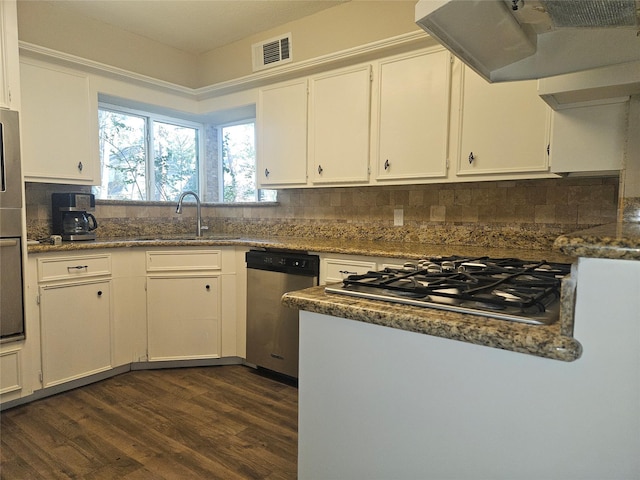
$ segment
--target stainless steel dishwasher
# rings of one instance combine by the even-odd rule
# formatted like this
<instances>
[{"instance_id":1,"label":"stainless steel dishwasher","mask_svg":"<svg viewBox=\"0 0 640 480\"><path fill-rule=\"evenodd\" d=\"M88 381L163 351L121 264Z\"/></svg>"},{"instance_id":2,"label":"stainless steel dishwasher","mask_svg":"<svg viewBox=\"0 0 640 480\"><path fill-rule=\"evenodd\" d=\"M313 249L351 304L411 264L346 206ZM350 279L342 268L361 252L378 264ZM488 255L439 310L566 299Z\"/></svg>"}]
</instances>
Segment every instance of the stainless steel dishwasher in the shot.
<instances>
[{"instance_id":1,"label":"stainless steel dishwasher","mask_svg":"<svg viewBox=\"0 0 640 480\"><path fill-rule=\"evenodd\" d=\"M294 378L298 377L298 335L299 329L298 310L286 307L281 304L281 298L284 293L318 285L319 269L319 256L297 253L252 250L246 253L247 275L247 362Z\"/></svg>"}]
</instances>

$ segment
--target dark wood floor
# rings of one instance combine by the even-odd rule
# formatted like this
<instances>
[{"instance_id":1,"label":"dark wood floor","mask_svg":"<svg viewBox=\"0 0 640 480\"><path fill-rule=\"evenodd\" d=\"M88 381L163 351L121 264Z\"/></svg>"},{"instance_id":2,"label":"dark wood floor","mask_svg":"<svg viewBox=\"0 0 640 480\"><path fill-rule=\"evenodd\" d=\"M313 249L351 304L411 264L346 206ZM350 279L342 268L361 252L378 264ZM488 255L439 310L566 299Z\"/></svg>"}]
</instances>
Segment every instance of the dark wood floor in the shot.
<instances>
[{"instance_id":1,"label":"dark wood floor","mask_svg":"<svg viewBox=\"0 0 640 480\"><path fill-rule=\"evenodd\" d=\"M107 380L2 412L0 429L0 479L60 479L71 478L94 479L296 479L297 451L297 389L243 366L218 366L129 372Z\"/></svg>"}]
</instances>

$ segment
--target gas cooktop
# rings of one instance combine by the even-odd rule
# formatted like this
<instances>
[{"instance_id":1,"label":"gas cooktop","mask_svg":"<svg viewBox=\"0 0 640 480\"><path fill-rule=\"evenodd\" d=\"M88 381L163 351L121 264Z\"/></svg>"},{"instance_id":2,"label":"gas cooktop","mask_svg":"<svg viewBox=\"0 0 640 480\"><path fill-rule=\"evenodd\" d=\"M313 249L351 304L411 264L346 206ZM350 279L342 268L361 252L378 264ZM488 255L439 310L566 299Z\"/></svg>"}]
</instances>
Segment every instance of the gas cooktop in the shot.
<instances>
[{"instance_id":1,"label":"gas cooktop","mask_svg":"<svg viewBox=\"0 0 640 480\"><path fill-rule=\"evenodd\" d=\"M452 256L448 257L432 257L362 274L352 274L343 279L343 283L325 287L326 292L424 307L439 309L537 325L550 325L559 318L559 301L562 278L570 274L571 265L544 261L526 261L512 258L466 257Z\"/></svg>"}]
</instances>

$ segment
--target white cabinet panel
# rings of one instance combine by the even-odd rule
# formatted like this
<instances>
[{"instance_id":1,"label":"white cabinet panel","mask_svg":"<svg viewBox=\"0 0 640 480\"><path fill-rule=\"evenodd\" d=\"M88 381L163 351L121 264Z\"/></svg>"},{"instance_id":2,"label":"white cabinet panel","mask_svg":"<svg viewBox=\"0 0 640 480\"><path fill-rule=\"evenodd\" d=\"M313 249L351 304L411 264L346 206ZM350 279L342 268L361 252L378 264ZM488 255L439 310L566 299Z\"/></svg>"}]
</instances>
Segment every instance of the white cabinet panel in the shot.
<instances>
[{"instance_id":1,"label":"white cabinet panel","mask_svg":"<svg viewBox=\"0 0 640 480\"><path fill-rule=\"evenodd\" d=\"M187 250L179 251L174 250L170 251L151 251L147 252L146 259L147 271L202 270L220 270L222 267L222 254L220 250Z\"/></svg>"},{"instance_id":2,"label":"white cabinet panel","mask_svg":"<svg viewBox=\"0 0 640 480\"><path fill-rule=\"evenodd\" d=\"M148 277L147 282L148 355L150 361L165 360L179 360L203 358L216 358L220 356L220 276L201 276L190 275L186 276Z\"/></svg>"},{"instance_id":3,"label":"white cabinet panel","mask_svg":"<svg viewBox=\"0 0 640 480\"><path fill-rule=\"evenodd\" d=\"M4 0L0 2L0 108L5 108L15 110L20 110L19 99L19 63L18 42L17 19L17 4L15 0Z\"/></svg>"},{"instance_id":4,"label":"white cabinet panel","mask_svg":"<svg viewBox=\"0 0 640 480\"><path fill-rule=\"evenodd\" d=\"M0 396L8 393L17 391L22 389L21 357L22 353L20 348L12 348L0 352Z\"/></svg>"},{"instance_id":5,"label":"white cabinet panel","mask_svg":"<svg viewBox=\"0 0 640 480\"><path fill-rule=\"evenodd\" d=\"M369 129L371 77L371 67L369 64L338 70L315 76L310 79L309 134L309 168L311 179L314 184L332 183L364 183L368 182L370 127Z\"/></svg>"},{"instance_id":6,"label":"white cabinet panel","mask_svg":"<svg viewBox=\"0 0 640 480\"><path fill-rule=\"evenodd\" d=\"M628 102L588 106L566 109L553 112L550 154L551 170L558 173L581 172L612 171L621 170L626 139L627 125L627 112Z\"/></svg>"},{"instance_id":7,"label":"white cabinet panel","mask_svg":"<svg viewBox=\"0 0 640 480\"><path fill-rule=\"evenodd\" d=\"M257 127L257 160L258 182L261 186L298 185L304 185L307 180L307 78L297 80L263 88L259 91Z\"/></svg>"},{"instance_id":8,"label":"white cabinet panel","mask_svg":"<svg viewBox=\"0 0 640 480\"><path fill-rule=\"evenodd\" d=\"M111 256L107 254L99 255L65 256L61 257L56 256L38 259L38 277L39 281L44 282L62 280L76 280L89 277L103 276L111 274Z\"/></svg>"},{"instance_id":9,"label":"white cabinet panel","mask_svg":"<svg viewBox=\"0 0 640 480\"><path fill-rule=\"evenodd\" d=\"M375 126L373 136L376 147L375 161L378 181L393 181L404 180L408 182L428 178L445 177L447 173L448 133L451 58L449 52L439 47L432 49L381 61L378 66L377 101L372 120Z\"/></svg>"},{"instance_id":10,"label":"white cabinet panel","mask_svg":"<svg viewBox=\"0 0 640 480\"><path fill-rule=\"evenodd\" d=\"M340 258L322 258L320 283L323 284L337 283L342 281L345 276L353 274L362 274L376 269L377 265L375 261L371 261L360 259L357 256L352 259Z\"/></svg>"},{"instance_id":11,"label":"white cabinet panel","mask_svg":"<svg viewBox=\"0 0 640 480\"><path fill-rule=\"evenodd\" d=\"M97 96L91 94L88 76L31 60L21 59L20 64L22 107L22 117L23 173L27 181L79 184L99 184L100 171L97 140L98 132Z\"/></svg>"},{"instance_id":12,"label":"white cabinet panel","mask_svg":"<svg viewBox=\"0 0 640 480\"><path fill-rule=\"evenodd\" d=\"M538 95L536 81L524 81L490 84L470 69L457 63L456 76L460 86L459 96L453 96L452 123L452 156L456 159L458 176L542 172L548 172L548 156L547 149L549 136L551 110Z\"/></svg>"},{"instance_id":13,"label":"white cabinet panel","mask_svg":"<svg viewBox=\"0 0 640 480\"><path fill-rule=\"evenodd\" d=\"M111 368L111 279L92 282L57 285L40 286L40 311L42 346L43 388L63 383L107 370Z\"/></svg>"}]
</instances>

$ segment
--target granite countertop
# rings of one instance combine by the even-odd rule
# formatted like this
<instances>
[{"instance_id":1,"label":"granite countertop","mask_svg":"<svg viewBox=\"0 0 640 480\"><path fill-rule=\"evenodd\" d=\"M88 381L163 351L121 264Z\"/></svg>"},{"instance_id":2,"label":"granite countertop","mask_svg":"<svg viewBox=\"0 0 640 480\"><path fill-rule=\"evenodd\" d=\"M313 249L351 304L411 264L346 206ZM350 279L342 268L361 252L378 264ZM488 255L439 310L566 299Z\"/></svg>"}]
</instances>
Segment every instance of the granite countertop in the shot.
<instances>
[{"instance_id":1,"label":"granite countertop","mask_svg":"<svg viewBox=\"0 0 640 480\"><path fill-rule=\"evenodd\" d=\"M335 238L281 237L252 237L229 234L209 234L197 239L192 235L184 235L102 238L91 241L65 242L58 246L45 243L28 245L28 253L75 251L111 248L185 247L190 246L236 246L250 248L264 248L321 253L343 254L404 259L418 259L430 256L446 256L455 255L479 257L486 256L497 258L520 258L528 260L544 260L555 262L572 263L576 259L555 250L535 250L524 248L491 248L475 246L447 245L434 245L414 242L370 241Z\"/></svg>"},{"instance_id":2,"label":"granite countertop","mask_svg":"<svg viewBox=\"0 0 640 480\"><path fill-rule=\"evenodd\" d=\"M604 225L560 236L555 241L554 248L567 255L578 257L605 258L612 259L640 260L640 223L632 222L623 222Z\"/></svg>"},{"instance_id":3,"label":"granite countertop","mask_svg":"<svg viewBox=\"0 0 640 480\"><path fill-rule=\"evenodd\" d=\"M573 361L579 358L582 352L582 345L571 336L563 334L562 310L560 321L550 325L530 325L522 323L498 320L473 315L365 299L336 294L325 293L323 285L299 291L287 293L281 298L285 305L303 310L424 334L495 348L533 355L546 358L564 361ZM573 305L566 305L569 309L566 313L571 316L565 320L572 323Z\"/></svg>"},{"instance_id":4,"label":"granite countertop","mask_svg":"<svg viewBox=\"0 0 640 480\"><path fill-rule=\"evenodd\" d=\"M563 285L563 297L561 301L561 320L550 326L532 325L485 318L467 314L415 307L325 293L322 286L286 294L282 299L286 305L305 310L461 341L564 361L572 361L580 357L582 349L581 344L572 337L573 325L573 297L575 286L567 288ZM496 258L515 258L571 263L576 259L558 251L521 248L492 248L473 246L445 245L432 245L421 243L382 241L366 241L338 238L306 238L280 237L254 238L225 234L210 233L200 239L190 235L177 235L124 238L99 238L94 241L64 242L60 245L38 244L28 246L28 254L51 252L70 252L110 248L131 248L229 246L252 248L263 248L406 259L417 259L429 256L446 256L455 255L475 257L490 256Z\"/></svg>"}]
</instances>

